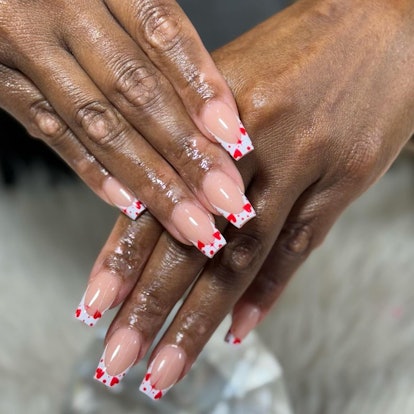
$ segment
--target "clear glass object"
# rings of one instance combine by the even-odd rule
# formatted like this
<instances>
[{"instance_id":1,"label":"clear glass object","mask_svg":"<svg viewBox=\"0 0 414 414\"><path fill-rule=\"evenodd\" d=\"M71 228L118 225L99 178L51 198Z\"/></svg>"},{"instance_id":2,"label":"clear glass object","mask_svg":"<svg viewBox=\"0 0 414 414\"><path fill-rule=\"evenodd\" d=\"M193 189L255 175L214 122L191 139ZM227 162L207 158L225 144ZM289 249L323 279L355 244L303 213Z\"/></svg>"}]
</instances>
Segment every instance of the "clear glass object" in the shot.
<instances>
[{"instance_id":1,"label":"clear glass object","mask_svg":"<svg viewBox=\"0 0 414 414\"><path fill-rule=\"evenodd\" d=\"M126 377L115 389L109 389L93 379L97 361L102 350L103 337L105 330L100 330L86 352L74 367L73 376L62 413L67 414L159 414L292 414L284 385L281 367L273 354L268 351L255 333L250 334L241 346L235 347L227 344L223 341L229 321L225 321L211 339L187 376L164 396L162 400L154 402L138 390L139 385L146 372L147 360L143 361L130 370Z\"/></svg>"}]
</instances>

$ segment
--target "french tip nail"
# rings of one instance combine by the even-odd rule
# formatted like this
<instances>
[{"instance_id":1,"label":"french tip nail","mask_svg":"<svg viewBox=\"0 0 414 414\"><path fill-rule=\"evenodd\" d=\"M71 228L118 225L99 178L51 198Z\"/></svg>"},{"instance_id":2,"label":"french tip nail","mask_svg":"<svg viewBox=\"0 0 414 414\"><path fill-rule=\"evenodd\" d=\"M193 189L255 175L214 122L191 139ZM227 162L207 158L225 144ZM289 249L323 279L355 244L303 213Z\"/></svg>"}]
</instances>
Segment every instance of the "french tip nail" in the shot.
<instances>
[{"instance_id":1,"label":"french tip nail","mask_svg":"<svg viewBox=\"0 0 414 414\"><path fill-rule=\"evenodd\" d=\"M242 341L241 339L235 336L229 331L226 335L225 338L225 342L230 345L234 347L238 347L241 345Z\"/></svg>"},{"instance_id":2,"label":"french tip nail","mask_svg":"<svg viewBox=\"0 0 414 414\"><path fill-rule=\"evenodd\" d=\"M139 390L151 399L155 401L160 400L169 390L172 386L166 389L160 390L157 389L152 386L150 380L151 373L149 371L144 378L139 388Z\"/></svg>"},{"instance_id":3,"label":"french tip nail","mask_svg":"<svg viewBox=\"0 0 414 414\"><path fill-rule=\"evenodd\" d=\"M75 319L76 319L91 327L95 326L95 325L102 316L102 313L97 310L92 317L87 311L85 305L85 300L86 292L83 296L81 301L76 310L74 315Z\"/></svg>"},{"instance_id":4,"label":"french tip nail","mask_svg":"<svg viewBox=\"0 0 414 414\"><path fill-rule=\"evenodd\" d=\"M243 227L247 222L256 217L256 213L253 207L245 195L243 195L243 210L239 213L234 213L228 212L219 208L215 206L215 207L220 213L224 217L233 225L239 229Z\"/></svg>"},{"instance_id":5,"label":"french tip nail","mask_svg":"<svg viewBox=\"0 0 414 414\"><path fill-rule=\"evenodd\" d=\"M131 205L127 207L123 207L119 206L118 207L122 213L123 213L128 217L133 220L136 220L146 209L146 207L142 202L137 199L135 199Z\"/></svg>"},{"instance_id":6,"label":"french tip nail","mask_svg":"<svg viewBox=\"0 0 414 414\"><path fill-rule=\"evenodd\" d=\"M223 140L216 136L216 139L222 146L232 157L236 162L254 150L254 147L250 138L245 128L240 119L238 119L240 132L240 137L237 143L229 143Z\"/></svg>"},{"instance_id":7,"label":"french tip nail","mask_svg":"<svg viewBox=\"0 0 414 414\"><path fill-rule=\"evenodd\" d=\"M109 388L112 388L118 385L123 378L124 378L127 373L129 369L126 370L118 375L112 376L107 373L107 370L104 362L105 356L105 351L104 351L94 375L94 379L103 384Z\"/></svg>"},{"instance_id":8,"label":"french tip nail","mask_svg":"<svg viewBox=\"0 0 414 414\"><path fill-rule=\"evenodd\" d=\"M210 243L206 244L200 241L194 242L193 243L196 248L207 257L209 258L213 258L217 252L223 248L227 243L227 242L224 237L220 232L219 230L215 228L214 230L213 237L213 241Z\"/></svg>"}]
</instances>

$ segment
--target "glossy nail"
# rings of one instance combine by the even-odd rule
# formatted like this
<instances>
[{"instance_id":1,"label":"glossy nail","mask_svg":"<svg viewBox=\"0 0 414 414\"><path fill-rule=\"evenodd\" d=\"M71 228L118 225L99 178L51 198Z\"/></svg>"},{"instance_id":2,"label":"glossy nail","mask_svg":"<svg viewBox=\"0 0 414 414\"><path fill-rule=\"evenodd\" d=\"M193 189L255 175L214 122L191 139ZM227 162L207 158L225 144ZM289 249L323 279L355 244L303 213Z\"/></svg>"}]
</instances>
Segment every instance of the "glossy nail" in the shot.
<instances>
[{"instance_id":1,"label":"glossy nail","mask_svg":"<svg viewBox=\"0 0 414 414\"><path fill-rule=\"evenodd\" d=\"M113 387L119 383L127 373L136 360L139 354L141 346L141 341L140 334L132 328L120 328L111 336L97 367L94 378L109 387Z\"/></svg>"},{"instance_id":2,"label":"glossy nail","mask_svg":"<svg viewBox=\"0 0 414 414\"><path fill-rule=\"evenodd\" d=\"M213 136L234 159L238 160L250 152L254 149L250 138L236 113L226 104L216 101L214 101L207 104L203 110L201 117L205 127Z\"/></svg>"},{"instance_id":3,"label":"glossy nail","mask_svg":"<svg viewBox=\"0 0 414 414\"><path fill-rule=\"evenodd\" d=\"M225 341L231 345L236 346L240 345L247 335L256 327L259 322L261 314L260 309L255 306L247 304L240 308L239 308L237 312L233 314L232 323L231 327L226 336Z\"/></svg>"},{"instance_id":4,"label":"glossy nail","mask_svg":"<svg viewBox=\"0 0 414 414\"><path fill-rule=\"evenodd\" d=\"M182 373L186 362L186 356L184 352L180 347L172 346L165 346L158 354L151 364L144 379L139 388L141 392L142 392L154 400L158 400L164 396L172 386L176 384Z\"/></svg>"},{"instance_id":5,"label":"glossy nail","mask_svg":"<svg viewBox=\"0 0 414 414\"><path fill-rule=\"evenodd\" d=\"M118 276L107 272L97 273L95 278L90 282L82 299L75 313L75 317L89 326L94 326L106 310L110 307L117 297L121 284Z\"/></svg>"},{"instance_id":6,"label":"glossy nail","mask_svg":"<svg viewBox=\"0 0 414 414\"><path fill-rule=\"evenodd\" d=\"M256 214L251 204L234 181L228 176L222 172L218 171L213 171L208 173L203 182L203 190L208 200L219 212L223 216L237 228L241 228L248 221L256 216Z\"/></svg>"},{"instance_id":7,"label":"glossy nail","mask_svg":"<svg viewBox=\"0 0 414 414\"><path fill-rule=\"evenodd\" d=\"M119 182L119 181L112 177L108 177L103 184L102 188L104 192L111 202L115 205L126 215L133 220L136 220L139 215L146 209L145 205L133 196L133 195L130 191L125 189Z\"/></svg>"},{"instance_id":8,"label":"glossy nail","mask_svg":"<svg viewBox=\"0 0 414 414\"><path fill-rule=\"evenodd\" d=\"M198 207L191 203L187 202L184 202L177 205L174 209L172 215L172 220L179 232L205 255L211 259L220 249L226 245L226 241L220 232L217 230L207 214Z\"/></svg>"}]
</instances>

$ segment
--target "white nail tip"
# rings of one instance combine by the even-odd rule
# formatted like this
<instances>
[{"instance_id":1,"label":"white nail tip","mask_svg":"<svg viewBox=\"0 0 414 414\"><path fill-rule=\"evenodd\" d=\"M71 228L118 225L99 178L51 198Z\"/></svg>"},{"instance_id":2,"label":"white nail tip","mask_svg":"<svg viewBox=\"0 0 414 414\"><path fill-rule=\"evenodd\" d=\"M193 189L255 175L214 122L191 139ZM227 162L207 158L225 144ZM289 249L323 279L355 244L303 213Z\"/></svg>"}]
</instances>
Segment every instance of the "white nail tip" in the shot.
<instances>
[{"instance_id":1,"label":"white nail tip","mask_svg":"<svg viewBox=\"0 0 414 414\"><path fill-rule=\"evenodd\" d=\"M213 134L215 138L222 146L236 161L240 159L255 149L250 138L245 129L239 118L239 125L241 136L239 142L232 144L227 142L223 140L219 137Z\"/></svg>"},{"instance_id":2,"label":"white nail tip","mask_svg":"<svg viewBox=\"0 0 414 414\"><path fill-rule=\"evenodd\" d=\"M243 193L243 210L239 213L234 213L228 212L214 205L214 206L219 212L225 218L236 227L240 228L246 223L253 218L256 217L256 213L254 209L245 195Z\"/></svg>"},{"instance_id":3,"label":"white nail tip","mask_svg":"<svg viewBox=\"0 0 414 414\"><path fill-rule=\"evenodd\" d=\"M92 327L95 325L102 316L102 312L96 311L92 317L87 311L85 305L85 299L86 293L85 293L82 298L82 299L75 312L75 318L79 320L89 326Z\"/></svg>"},{"instance_id":4,"label":"white nail tip","mask_svg":"<svg viewBox=\"0 0 414 414\"><path fill-rule=\"evenodd\" d=\"M131 205L127 207L118 206L121 211L127 216L133 220L136 220L140 214L146 210L146 206L141 202L137 199L135 199Z\"/></svg>"},{"instance_id":5,"label":"white nail tip","mask_svg":"<svg viewBox=\"0 0 414 414\"><path fill-rule=\"evenodd\" d=\"M151 399L156 401L160 399L171 389L173 385L167 388L160 390L157 389L152 385L150 380L151 376L152 369L153 363L152 363L149 368L139 388L140 391L146 395Z\"/></svg>"},{"instance_id":6,"label":"white nail tip","mask_svg":"<svg viewBox=\"0 0 414 414\"><path fill-rule=\"evenodd\" d=\"M94 379L102 383L108 387L111 388L116 386L125 376L129 370L131 368L128 368L124 371L118 375L114 376L109 375L106 371L106 367L104 363L105 357L105 351L104 351L97 368L95 372Z\"/></svg>"},{"instance_id":7,"label":"white nail tip","mask_svg":"<svg viewBox=\"0 0 414 414\"><path fill-rule=\"evenodd\" d=\"M242 342L240 338L236 337L230 332L228 332L225 338L225 342L234 347L238 347L241 345L241 341Z\"/></svg>"},{"instance_id":8,"label":"white nail tip","mask_svg":"<svg viewBox=\"0 0 414 414\"><path fill-rule=\"evenodd\" d=\"M206 244L200 241L197 241L197 243L193 243L197 249L209 258L213 258L216 253L227 244L226 240L225 239L221 233L216 229L214 229L214 231L213 235L214 239L212 243Z\"/></svg>"}]
</instances>

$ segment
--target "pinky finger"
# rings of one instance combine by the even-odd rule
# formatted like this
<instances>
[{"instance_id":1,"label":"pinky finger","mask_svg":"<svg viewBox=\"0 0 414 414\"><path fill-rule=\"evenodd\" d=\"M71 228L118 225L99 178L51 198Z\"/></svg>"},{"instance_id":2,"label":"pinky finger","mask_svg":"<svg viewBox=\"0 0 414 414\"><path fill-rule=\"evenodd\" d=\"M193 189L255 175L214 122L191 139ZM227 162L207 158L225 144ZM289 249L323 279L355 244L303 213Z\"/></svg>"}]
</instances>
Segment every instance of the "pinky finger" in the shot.
<instances>
[{"instance_id":1,"label":"pinky finger","mask_svg":"<svg viewBox=\"0 0 414 414\"><path fill-rule=\"evenodd\" d=\"M233 308L231 326L225 338L226 342L234 346L241 344L247 335L264 319L283 292L291 278L315 248L321 244L330 229L346 205L348 200L343 200L343 204L336 199L334 203L326 201L330 199L329 190L309 197L304 195L297 201L275 243L256 277Z\"/></svg>"},{"instance_id":2,"label":"pinky finger","mask_svg":"<svg viewBox=\"0 0 414 414\"><path fill-rule=\"evenodd\" d=\"M40 139L50 146L97 195L106 202L119 208L125 215L134 220L145 210L144 204L139 201L130 190L109 173L91 153L84 147L65 123L55 112L49 103L32 82L19 72L4 66L0 64L0 107L7 111L25 127L29 134Z\"/></svg>"}]
</instances>

